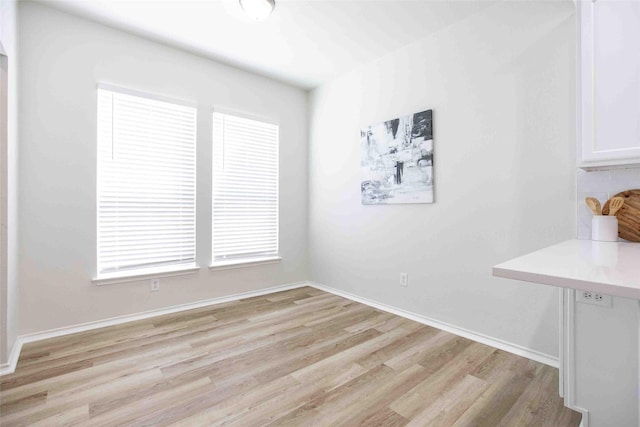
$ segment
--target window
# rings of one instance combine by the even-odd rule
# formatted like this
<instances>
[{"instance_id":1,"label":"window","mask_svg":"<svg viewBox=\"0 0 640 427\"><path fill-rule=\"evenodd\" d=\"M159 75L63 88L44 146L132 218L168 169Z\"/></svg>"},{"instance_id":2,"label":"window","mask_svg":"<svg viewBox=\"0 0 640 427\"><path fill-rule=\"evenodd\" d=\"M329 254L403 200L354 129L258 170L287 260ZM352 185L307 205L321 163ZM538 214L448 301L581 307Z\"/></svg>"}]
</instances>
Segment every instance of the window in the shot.
<instances>
[{"instance_id":1,"label":"window","mask_svg":"<svg viewBox=\"0 0 640 427\"><path fill-rule=\"evenodd\" d=\"M278 159L279 129L278 125L222 113L213 112L213 168L212 257L213 265L277 257L278 251Z\"/></svg>"},{"instance_id":2,"label":"window","mask_svg":"<svg viewBox=\"0 0 640 427\"><path fill-rule=\"evenodd\" d=\"M98 277L105 277L158 271L191 267L195 266L195 186L196 108L101 85L98 91L98 210Z\"/></svg>"}]
</instances>

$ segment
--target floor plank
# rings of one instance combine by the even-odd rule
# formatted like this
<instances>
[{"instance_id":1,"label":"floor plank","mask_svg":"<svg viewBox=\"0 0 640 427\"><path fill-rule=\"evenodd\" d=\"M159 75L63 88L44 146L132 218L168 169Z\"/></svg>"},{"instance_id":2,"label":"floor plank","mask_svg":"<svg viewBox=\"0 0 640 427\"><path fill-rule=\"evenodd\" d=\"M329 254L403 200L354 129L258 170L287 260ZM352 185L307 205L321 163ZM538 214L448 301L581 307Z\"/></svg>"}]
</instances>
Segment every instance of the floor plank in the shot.
<instances>
[{"instance_id":1,"label":"floor plank","mask_svg":"<svg viewBox=\"0 0 640 427\"><path fill-rule=\"evenodd\" d=\"M564 407L557 393L558 370L310 287L291 290L75 334L25 345L15 373L0 378L0 423L4 426L117 426L284 425L335 426L484 426L578 426L581 415Z\"/></svg>"}]
</instances>

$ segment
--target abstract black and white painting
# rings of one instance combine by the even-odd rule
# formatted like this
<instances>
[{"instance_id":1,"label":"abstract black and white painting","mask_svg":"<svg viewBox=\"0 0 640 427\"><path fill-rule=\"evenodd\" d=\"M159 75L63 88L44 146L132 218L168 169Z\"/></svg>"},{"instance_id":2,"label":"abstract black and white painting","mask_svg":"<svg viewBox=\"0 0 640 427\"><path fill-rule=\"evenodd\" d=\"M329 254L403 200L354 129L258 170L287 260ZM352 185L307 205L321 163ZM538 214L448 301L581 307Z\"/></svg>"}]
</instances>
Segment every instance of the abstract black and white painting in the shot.
<instances>
[{"instance_id":1,"label":"abstract black and white painting","mask_svg":"<svg viewBox=\"0 0 640 427\"><path fill-rule=\"evenodd\" d=\"M377 204L434 203L433 178L433 110L427 110L369 126L361 130L361 200L364 205Z\"/></svg>"}]
</instances>

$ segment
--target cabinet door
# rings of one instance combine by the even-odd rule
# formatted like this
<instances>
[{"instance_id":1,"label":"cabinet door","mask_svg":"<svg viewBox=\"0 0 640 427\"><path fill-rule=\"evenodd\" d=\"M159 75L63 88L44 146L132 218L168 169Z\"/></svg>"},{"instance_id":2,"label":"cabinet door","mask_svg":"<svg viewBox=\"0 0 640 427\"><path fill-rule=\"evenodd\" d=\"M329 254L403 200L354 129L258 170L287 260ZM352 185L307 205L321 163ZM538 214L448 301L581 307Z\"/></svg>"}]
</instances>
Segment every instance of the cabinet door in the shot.
<instances>
[{"instance_id":1,"label":"cabinet door","mask_svg":"<svg viewBox=\"0 0 640 427\"><path fill-rule=\"evenodd\" d=\"M588 0L580 2L580 36L581 50L580 70L581 84L581 145L583 162L609 161L608 164L615 164L617 160L626 160L618 163L640 163L640 0Z\"/></svg>"}]
</instances>

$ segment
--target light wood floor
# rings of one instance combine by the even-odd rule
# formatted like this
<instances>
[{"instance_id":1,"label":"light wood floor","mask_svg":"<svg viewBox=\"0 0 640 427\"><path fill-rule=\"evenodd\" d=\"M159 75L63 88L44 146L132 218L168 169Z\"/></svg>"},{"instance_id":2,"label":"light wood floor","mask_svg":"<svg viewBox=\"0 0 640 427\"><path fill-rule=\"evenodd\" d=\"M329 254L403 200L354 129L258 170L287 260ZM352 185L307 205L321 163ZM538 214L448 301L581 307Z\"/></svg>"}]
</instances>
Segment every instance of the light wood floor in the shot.
<instances>
[{"instance_id":1,"label":"light wood floor","mask_svg":"<svg viewBox=\"0 0 640 427\"><path fill-rule=\"evenodd\" d=\"M580 415L564 407L557 393L558 373L556 369L311 288L302 288L29 344L24 347L15 373L0 378L0 425L5 426L29 425L146 426L256 425L353 426L578 426Z\"/></svg>"}]
</instances>

